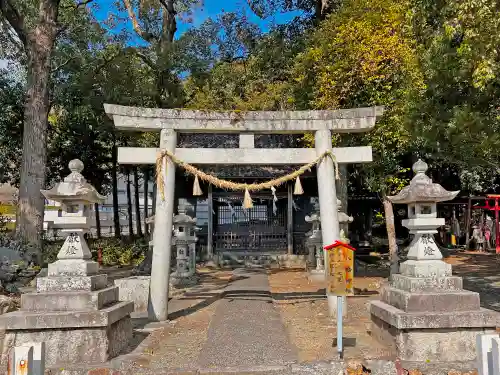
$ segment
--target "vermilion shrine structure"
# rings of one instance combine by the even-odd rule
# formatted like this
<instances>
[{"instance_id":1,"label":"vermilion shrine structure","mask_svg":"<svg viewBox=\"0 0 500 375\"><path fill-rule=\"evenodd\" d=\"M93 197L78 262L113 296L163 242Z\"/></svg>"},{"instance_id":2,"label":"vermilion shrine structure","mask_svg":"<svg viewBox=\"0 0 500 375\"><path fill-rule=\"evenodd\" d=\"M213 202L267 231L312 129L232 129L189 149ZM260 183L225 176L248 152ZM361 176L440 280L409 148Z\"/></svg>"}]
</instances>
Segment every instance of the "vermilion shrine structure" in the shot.
<instances>
[{"instance_id":1,"label":"vermilion shrine structure","mask_svg":"<svg viewBox=\"0 0 500 375\"><path fill-rule=\"evenodd\" d=\"M499 219L500 205L499 203L500 195L488 194L486 202L484 206L474 206L473 209L483 209L493 211L495 215L495 239L496 253L499 254L500 252L500 226ZM490 199L494 200L494 205L490 205Z\"/></svg>"},{"instance_id":2,"label":"vermilion shrine structure","mask_svg":"<svg viewBox=\"0 0 500 375\"><path fill-rule=\"evenodd\" d=\"M257 165L266 166L281 165L285 166L307 164L330 149L338 163L364 163L373 161L371 147L332 148L332 133L345 133L366 132L373 128L377 117L383 113L383 107L378 107L325 111L219 112L191 110L139 108L105 104L105 111L112 118L117 129L129 131L147 131L160 132L160 148L119 148L117 161L121 164L156 164L158 152L164 149L187 163L199 166L216 165ZM168 316L167 306L169 283L175 184L175 165L171 159L164 160L164 200L157 193L153 247L153 256L150 288L149 315L152 320L167 320ZM339 240L339 229L334 164L332 158L324 158L316 167L323 244L327 245ZM239 134L239 147L231 148L186 148L178 147L178 136L186 133ZM255 136L261 134L304 134L309 132L314 133L315 148L255 148ZM212 246L213 222L209 218L207 250L209 257L215 255ZM288 253L291 254L293 243L290 230L287 230ZM288 203L288 213L291 206L289 194Z\"/></svg>"}]
</instances>

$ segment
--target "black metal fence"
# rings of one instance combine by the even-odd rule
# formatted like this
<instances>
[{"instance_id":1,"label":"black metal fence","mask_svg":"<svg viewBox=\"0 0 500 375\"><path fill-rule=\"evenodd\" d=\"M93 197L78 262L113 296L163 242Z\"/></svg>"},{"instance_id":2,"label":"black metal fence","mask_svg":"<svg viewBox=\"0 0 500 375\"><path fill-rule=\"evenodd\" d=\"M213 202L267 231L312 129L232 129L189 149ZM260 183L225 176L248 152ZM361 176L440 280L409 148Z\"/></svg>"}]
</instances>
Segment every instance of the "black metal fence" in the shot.
<instances>
[{"instance_id":1,"label":"black metal fence","mask_svg":"<svg viewBox=\"0 0 500 375\"><path fill-rule=\"evenodd\" d=\"M243 196L239 194L214 196L214 251L219 252L282 252L287 250L287 201L285 197L273 203L273 196L261 196L253 197L253 208L246 209L242 207Z\"/></svg>"}]
</instances>

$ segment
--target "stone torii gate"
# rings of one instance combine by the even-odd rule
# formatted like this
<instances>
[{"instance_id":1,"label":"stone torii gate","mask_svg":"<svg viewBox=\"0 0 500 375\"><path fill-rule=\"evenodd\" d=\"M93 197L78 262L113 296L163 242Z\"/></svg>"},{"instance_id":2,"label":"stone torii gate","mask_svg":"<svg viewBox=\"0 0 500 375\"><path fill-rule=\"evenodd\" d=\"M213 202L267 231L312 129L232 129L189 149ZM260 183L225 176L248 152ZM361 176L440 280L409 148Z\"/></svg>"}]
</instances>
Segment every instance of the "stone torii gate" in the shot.
<instances>
[{"instance_id":1,"label":"stone torii gate","mask_svg":"<svg viewBox=\"0 0 500 375\"><path fill-rule=\"evenodd\" d=\"M155 164L158 152L164 150L174 153L176 157L187 163L197 165L229 164L236 165L302 165L310 162L331 149L338 163L363 163L372 161L372 147L362 147L332 148L332 133L347 133L366 132L373 128L377 117L383 114L383 107L316 111L275 111L221 112L194 110L143 108L104 104L105 112L112 118L117 129L132 131L160 131L160 149L123 147L118 149L118 164ZM172 233L172 221L174 210L175 165L170 159L164 160L165 181L164 201L159 195L156 200L155 227L153 242L153 254L148 312L150 319L160 321L168 320L168 302ZM317 176L323 246L329 245L340 239L337 205L334 164L331 158L323 158L317 167ZM177 148L177 137L178 133L239 133L239 148L228 149L204 148ZM270 149L254 148L254 134L303 134L312 131L315 135L315 148L278 148Z\"/></svg>"}]
</instances>

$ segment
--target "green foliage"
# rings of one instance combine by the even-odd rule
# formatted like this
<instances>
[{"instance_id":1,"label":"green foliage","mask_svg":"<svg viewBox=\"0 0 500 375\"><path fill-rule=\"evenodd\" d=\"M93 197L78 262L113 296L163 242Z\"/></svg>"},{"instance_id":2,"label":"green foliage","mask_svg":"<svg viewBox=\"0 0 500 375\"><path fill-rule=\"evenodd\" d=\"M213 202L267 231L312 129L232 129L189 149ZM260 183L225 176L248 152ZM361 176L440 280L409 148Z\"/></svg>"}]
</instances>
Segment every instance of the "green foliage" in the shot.
<instances>
[{"instance_id":1,"label":"green foliage","mask_svg":"<svg viewBox=\"0 0 500 375\"><path fill-rule=\"evenodd\" d=\"M395 2L388 0L349 0L317 28L309 39L306 50L298 56L294 70L294 99L298 108L331 109L383 105L386 111L374 130L362 136L335 136L334 143L338 145L366 144L373 147L374 161L362 169L359 177L370 190L384 195L397 191L406 180L406 157L413 149L411 132L405 127L405 115L408 98L414 87L423 87L412 31L410 25L408 2Z\"/></svg>"},{"instance_id":2,"label":"green foliage","mask_svg":"<svg viewBox=\"0 0 500 375\"><path fill-rule=\"evenodd\" d=\"M298 83L296 99L298 107L325 109L344 108L362 105L390 105L402 97L410 84L420 80L417 61L407 24L406 13L409 7L406 2L395 2L384 0L369 1L363 0L349 0L343 5L338 12L332 15L318 27L309 40L308 47L298 60L295 79Z\"/></svg>"},{"instance_id":3,"label":"green foliage","mask_svg":"<svg viewBox=\"0 0 500 375\"><path fill-rule=\"evenodd\" d=\"M336 135L333 140L336 146L369 145L373 146L374 162L355 170L350 182L382 195L393 194L406 184L411 174L408 168L417 156L429 159L436 170L445 170L440 177L450 176L450 183L476 191L495 186L500 140L499 44L500 20L497 16L497 2L493 0L446 2L423 0L365 0L323 1L253 0L248 2L255 14L266 19L282 11L299 10L304 14L286 25L275 26L265 34L242 13L222 13L179 35L175 34L177 21L190 22L201 1L193 0L170 1L131 0L128 14L124 0L117 1L115 11L103 25L96 22L91 8L73 9L71 0L62 0L59 21L64 27L56 43L52 61L50 127L48 137L48 182L52 183L67 174L67 163L76 156L86 164L85 175L102 193L110 190L113 163L112 150L115 145L153 146L158 144L158 134L119 134L103 110L104 102L151 107L185 107L212 110L266 110L351 108L376 105L385 105L386 111L372 132L361 135ZM0 74L0 182L19 183L24 89L22 79L13 80L6 74ZM23 67L26 57L11 34L3 33L0 42L0 57L10 57ZM28 27L36 21L37 8L32 0L16 1ZM109 244L109 263L127 262L135 258L132 248L117 255L119 245ZM136 19L134 30L127 28L122 34L112 35L105 29L131 20ZM313 139L307 134L303 142L312 147ZM119 10L130 15L121 19ZM139 35L143 42L133 43Z\"/></svg>"},{"instance_id":4,"label":"green foliage","mask_svg":"<svg viewBox=\"0 0 500 375\"><path fill-rule=\"evenodd\" d=\"M7 78L0 69L0 183L10 183L17 184L19 181L19 175L22 152L22 144L23 104L24 88L20 83Z\"/></svg>"},{"instance_id":5,"label":"green foliage","mask_svg":"<svg viewBox=\"0 0 500 375\"><path fill-rule=\"evenodd\" d=\"M122 239L110 238L104 238L100 239L89 239L88 243L94 261L98 261L98 249L102 248L102 266L128 266L140 264L145 257L148 247L147 242L142 239L130 241L127 237ZM43 252L43 260L44 264L52 263L57 260L57 255L64 241L59 240L57 241L45 241Z\"/></svg>"},{"instance_id":6,"label":"green foliage","mask_svg":"<svg viewBox=\"0 0 500 375\"><path fill-rule=\"evenodd\" d=\"M97 260L97 252L100 247L102 250L103 265L109 266L118 265L122 266L129 265L138 265L144 258L148 248L148 244L146 240L142 239L130 241L129 239L103 238L104 239L89 240L89 246L95 259Z\"/></svg>"},{"instance_id":7,"label":"green foliage","mask_svg":"<svg viewBox=\"0 0 500 375\"><path fill-rule=\"evenodd\" d=\"M304 47L303 35L306 25L297 20L288 25L276 27L267 34L255 39L255 42L248 55L235 60L218 62L205 79L195 79L191 77L184 83L188 98L187 107L211 110L277 110L294 109L293 101L290 83L292 79L291 73L295 57Z\"/></svg>"},{"instance_id":8,"label":"green foliage","mask_svg":"<svg viewBox=\"0 0 500 375\"><path fill-rule=\"evenodd\" d=\"M488 169L487 175L497 173L499 159L497 150L500 145L499 98L500 98L498 53L500 42L497 37L500 31L500 20L498 16L498 2L493 0L450 2L440 2L436 3L424 0L414 2L414 24L420 46L419 52L425 85L422 90L417 90L410 103L411 113L408 124L420 141L434 156L438 156L451 163L458 164L460 169L464 169L478 177L482 174L481 169Z\"/></svg>"}]
</instances>

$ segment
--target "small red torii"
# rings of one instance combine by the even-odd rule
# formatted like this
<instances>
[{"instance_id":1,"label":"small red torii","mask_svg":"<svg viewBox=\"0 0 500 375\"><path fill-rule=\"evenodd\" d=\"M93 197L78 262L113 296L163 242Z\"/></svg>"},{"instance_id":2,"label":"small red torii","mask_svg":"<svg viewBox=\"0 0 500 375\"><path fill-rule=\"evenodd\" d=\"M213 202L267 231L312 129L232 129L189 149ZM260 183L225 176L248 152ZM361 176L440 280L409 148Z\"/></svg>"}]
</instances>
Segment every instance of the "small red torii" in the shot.
<instances>
[{"instance_id":1,"label":"small red torii","mask_svg":"<svg viewBox=\"0 0 500 375\"><path fill-rule=\"evenodd\" d=\"M500 252L500 228L499 217L500 207L499 203L500 195L494 194L487 194L486 197L494 200L495 203L494 206L490 206L489 200L486 200L486 202L484 206L475 206L472 208L477 209L483 209L496 212L495 213L495 235L496 253L499 254Z\"/></svg>"}]
</instances>

